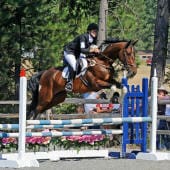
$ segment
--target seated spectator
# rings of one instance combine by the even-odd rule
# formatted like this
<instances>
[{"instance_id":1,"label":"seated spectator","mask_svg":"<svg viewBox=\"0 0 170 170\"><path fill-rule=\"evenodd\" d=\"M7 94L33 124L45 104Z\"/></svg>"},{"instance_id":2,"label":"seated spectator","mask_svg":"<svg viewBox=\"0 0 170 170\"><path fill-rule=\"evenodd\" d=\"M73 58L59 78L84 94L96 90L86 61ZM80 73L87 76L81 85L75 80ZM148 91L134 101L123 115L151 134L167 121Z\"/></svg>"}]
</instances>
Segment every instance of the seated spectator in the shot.
<instances>
[{"instance_id":1,"label":"seated spectator","mask_svg":"<svg viewBox=\"0 0 170 170\"><path fill-rule=\"evenodd\" d=\"M88 113L86 114L91 113L97 113L95 112L96 106L96 104L84 104L84 109L85 113ZM84 99L98 99L99 98L99 94L96 92L87 92L89 93L84 93L83 96Z\"/></svg>"},{"instance_id":2,"label":"seated spectator","mask_svg":"<svg viewBox=\"0 0 170 170\"><path fill-rule=\"evenodd\" d=\"M77 105L76 110L76 112L80 114L83 113L84 113L84 106L82 105Z\"/></svg>"},{"instance_id":3,"label":"seated spectator","mask_svg":"<svg viewBox=\"0 0 170 170\"><path fill-rule=\"evenodd\" d=\"M169 136L167 135L157 135L157 149L166 149L164 148L170 149L169 147L170 147L170 146L166 146L169 145L168 142L168 140ZM158 100L170 100L170 96L167 95L168 93L166 89L162 86L158 89ZM168 114L168 106L166 110L166 104L158 104L158 115L165 115L165 113ZM168 128L168 122L165 120L159 120L158 127L157 129L160 130L168 130L169 126Z\"/></svg>"},{"instance_id":4,"label":"seated spectator","mask_svg":"<svg viewBox=\"0 0 170 170\"><path fill-rule=\"evenodd\" d=\"M113 95L110 100L113 105L113 111L115 111L120 112L121 106L119 102L119 98L120 96L118 92L114 92Z\"/></svg>"},{"instance_id":5,"label":"seated spectator","mask_svg":"<svg viewBox=\"0 0 170 170\"><path fill-rule=\"evenodd\" d=\"M114 92L112 97L111 98L111 102L114 103L119 103L119 98L120 96L118 92Z\"/></svg>"},{"instance_id":6,"label":"seated spectator","mask_svg":"<svg viewBox=\"0 0 170 170\"><path fill-rule=\"evenodd\" d=\"M106 104L102 104L98 103L97 105L96 103L96 112L99 113L111 113L113 109L113 104L112 103ZM104 99L107 100L107 97L105 92L102 92L99 96L100 99Z\"/></svg>"},{"instance_id":7,"label":"seated spectator","mask_svg":"<svg viewBox=\"0 0 170 170\"><path fill-rule=\"evenodd\" d=\"M93 114L97 113L96 110L96 104L84 104L84 109L86 114ZM87 92L89 93L84 93L83 96L84 99L98 99L99 98L99 94L96 92ZM89 129L100 129L100 126L96 125L97 126L91 126L87 128Z\"/></svg>"}]
</instances>

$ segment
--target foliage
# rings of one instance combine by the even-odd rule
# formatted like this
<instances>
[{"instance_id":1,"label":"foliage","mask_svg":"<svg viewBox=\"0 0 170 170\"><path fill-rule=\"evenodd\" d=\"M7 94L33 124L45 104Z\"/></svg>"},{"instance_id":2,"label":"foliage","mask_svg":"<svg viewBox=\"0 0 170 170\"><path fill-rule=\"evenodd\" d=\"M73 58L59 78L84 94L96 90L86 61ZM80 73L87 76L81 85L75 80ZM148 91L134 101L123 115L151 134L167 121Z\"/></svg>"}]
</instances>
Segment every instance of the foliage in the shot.
<instances>
[{"instance_id":1,"label":"foliage","mask_svg":"<svg viewBox=\"0 0 170 170\"><path fill-rule=\"evenodd\" d=\"M65 149L75 149L79 151L80 149L85 147L88 148L93 148L104 147L106 143L109 139L109 138L103 135L83 135L81 136L70 136L58 138L53 138L52 144L53 142L53 144Z\"/></svg>"},{"instance_id":2,"label":"foliage","mask_svg":"<svg viewBox=\"0 0 170 170\"><path fill-rule=\"evenodd\" d=\"M138 1L134 0L130 0L126 1L109 1L109 6L108 27L108 36L114 37L118 37L124 39L138 39L139 41L137 45L138 49L149 50L147 49L152 49L153 44L154 20L155 16L156 8L155 4L156 0L151 1L147 0L142 0Z\"/></svg>"},{"instance_id":3,"label":"foliage","mask_svg":"<svg viewBox=\"0 0 170 170\"><path fill-rule=\"evenodd\" d=\"M0 62L1 66L0 71L0 87L1 85L0 96L1 99L13 99L18 97L17 90L18 89L20 64L23 57L33 57L31 60L36 71L44 70L52 66L58 66L62 65L63 47L66 44L76 36L86 31L87 25L91 22L98 22L99 7L100 1L90 0L85 1L79 0L52 0L54 1L44 0L29 1L23 0L0 0ZM151 49L153 42L153 32L155 12L155 1L145 0L138 1L132 0L122 1L108 0L109 6L107 26L107 33L108 37L118 37L126 39L139 39L139 43L137 45L138 49ZM6 67L7 65L11 68Z\"/></svg>"},{"instance_id":4,"label":"foliage","mask_svg":"<svg viewBox=\"0 0 170 170\"><path fill-rule=\"evenodd\" d=\"M54 113L59 114L66 114L75 113L76 109L76 105L74 104L59 104L58 106L54 107L53 108Z\"/></svg>"},{"instance_id":5,"label":"foliage","mask_svg":"<svg viewBox=\"0 0 170 170\"><path fill-rule=\"evenodd\" d=\"M165 82L164 83L168 84L170 88L170 66L167 67L168 70L165 74Z\"/></svg>"},{"instance_id":6,"label":"foliage","mask_svg":"<svg viewBox=\"0 0 170 170\"><path fill-rule=\"evenodd\" d=\"M81 135L83 136L78 136L60 137L26 137L26 145L29 150L38 151L39 151L41 147L46 148L48 149L46 150L50 150L50 146L52 146L51 150L52 149L54 148L69 149L76 149L78 152L80 149L89 148L87 149L94 148L104 147L107 141L109 141L109 139L107 136L103 135ZM6 150L9 152L13 152L13 149L17 150L18 146L18 142L16 138L8 137L10 138L1 138L0 141L0 151Z\"/></svg>"}]
</instances>

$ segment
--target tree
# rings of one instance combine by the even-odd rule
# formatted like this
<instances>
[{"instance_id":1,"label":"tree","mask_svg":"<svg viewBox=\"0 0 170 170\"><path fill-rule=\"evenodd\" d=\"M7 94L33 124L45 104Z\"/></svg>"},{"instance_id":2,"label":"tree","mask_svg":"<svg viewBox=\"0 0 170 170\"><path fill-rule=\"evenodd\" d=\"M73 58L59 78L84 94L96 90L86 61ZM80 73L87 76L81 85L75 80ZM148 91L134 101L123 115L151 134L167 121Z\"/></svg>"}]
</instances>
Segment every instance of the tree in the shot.
<instances>
[{"instance_id":1,"label":"tree","mask_svg":"<svg viewBox=\"0 0 170 170\"><path fill-rule=\"evenodd\" d=\"M107 0L101 0L100 3L99 19L99 26L98 41L98 45L100 45L106 38L106 28L107 18L108 8L108 4Z\"/></svg>"},{"instance_id":2,"label":"tree","mask_svg":"<svg viewBox=\"0 0 170 170\"><path fill-rule=\"evenodd\" d=\"M30 1L24 0L10 0L12 1L5 0L1 0L0 3L0 65L1 63L0 74L1 77L0 82L1 87L0 92L4 93L0 96L0 97L5 99L9 98L14 97L15 90L17 83L19 80L19 75L21 59L26 54L32 53L34 58L32 58L33 65L36 71L47 69L52 66L57 66L62 65L62 58L63 46L80 33L86 31L87 24L92 21L95 22L97 18L98 14L98 7L99 3L94 0L81 1L69 0L53 0L55 1L43 0ZM6 65L12 66L11 68L7 69ZM16 92L15 99L18 95Z\"/></svg>"},{"instance_id":3,"label":"tree","mask_svg":"<svg viewBox=\"0 0 170 170\"><path fill-rule=\"evenodd\" d=\"M155 14L155 0L149 1L151 0L145 0L135 1L137 0L117 1L113 0L111 1L107 1L109 2L108 21L108 37L118 37L121 39L137 39L139 40L137 44L137 49L144 50L152 49L153 45L153 38L154 22L153 22Z\"/></svg>"},{"instance_id":4,"label":"tree","mask_svg":"<svg viewBox=\"0 0 170 170\"><path fill-rule=\"evenodd\" d=\"M154 43L154 47L152 63L151 72L151 77L152 77L154 73L154 69L155 67L157 71L158 81L159 88L164 81L165 69L167 53L168 38L168 34L169 16L170 12L169 11L169 0L158 0L157 3L157 13L155 25Z\"/></svg>"},{"instance_id":5,"label":"tree","mask_svg":"<svg viewBox=\"0 0 170 170\"><path fill-rule=\"evenodd\" d=\"M19 78L19 67L21 60L25 54L33 54L34 58L30 58L34 68L37 71L46 69L52 66L62 66L63 46L79 34L85 32L88 24L92 22L98 22L99 7L100 1L92 0L55 0L51 1L47 0L38 0L34 1L22 0L1 0L0 3L0 77L0 99L14 98L16 82L14 81ZM150 34L152 34L152 21L154 10L154 0L143 0L139 1L133 0L128 0L124 1L118 0L108 0L109 7L107 25L107 37L118 37L128 39L139 39L138 47L145 49L150 48L152 41ZM8 64L10 68L6 67ZM147 4L148 8L145 8Z\"/></svg>"}]
</instances>

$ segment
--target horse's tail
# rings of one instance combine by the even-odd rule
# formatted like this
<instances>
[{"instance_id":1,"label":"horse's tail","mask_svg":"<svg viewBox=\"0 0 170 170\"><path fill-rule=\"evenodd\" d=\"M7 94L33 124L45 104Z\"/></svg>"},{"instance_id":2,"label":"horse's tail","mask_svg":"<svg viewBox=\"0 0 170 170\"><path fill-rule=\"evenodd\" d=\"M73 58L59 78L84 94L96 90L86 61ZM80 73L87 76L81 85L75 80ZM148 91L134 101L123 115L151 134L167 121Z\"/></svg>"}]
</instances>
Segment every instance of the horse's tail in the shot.
<instances>
[{"instance_id":1,"label":"horse's tail","mask_svg":"<svg viewBox=\"0 0 170 170\"><path fill-rule=\"evenodd\" d=\"M30 91L32 94L32 100L29 108L29 112L33 111L33 109L34 111L38 103L38 98L39 82L41 77L44 72L45 71L42 71L34 75L29 79L27 83L27 87L28 91Z\"/></svg>"}]
</instances>

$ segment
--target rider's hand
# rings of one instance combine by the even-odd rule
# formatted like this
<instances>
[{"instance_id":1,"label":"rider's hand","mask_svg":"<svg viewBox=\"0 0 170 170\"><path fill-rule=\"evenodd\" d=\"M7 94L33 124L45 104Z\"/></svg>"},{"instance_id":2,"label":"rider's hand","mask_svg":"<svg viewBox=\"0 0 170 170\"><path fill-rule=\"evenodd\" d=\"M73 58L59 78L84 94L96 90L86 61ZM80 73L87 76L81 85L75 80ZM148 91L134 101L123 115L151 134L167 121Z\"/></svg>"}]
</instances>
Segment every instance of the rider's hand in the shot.
<instances>
[{"instance_id":1,"label":"rider's hand","mask_svg":"<svg viewBox=\"0 0 170 170\"><path fill-rule=\"evenodd\" d=\"M94 51L96 53L100 53L100 50L97 48L95 48Z\"/></svg>"},{"instance_id":2,"label":"rider's hand","mask_svg":"<svg viewBox=\"0 0 170 170\"><path fill-rule=\"evenodd\" d=\"M100 50L97 48L91 48L90 51L92 53L100 53Z\"/></svg>"}]
</instances>

